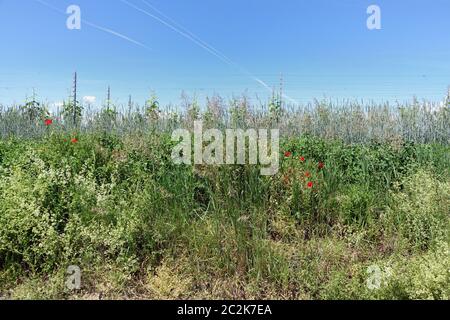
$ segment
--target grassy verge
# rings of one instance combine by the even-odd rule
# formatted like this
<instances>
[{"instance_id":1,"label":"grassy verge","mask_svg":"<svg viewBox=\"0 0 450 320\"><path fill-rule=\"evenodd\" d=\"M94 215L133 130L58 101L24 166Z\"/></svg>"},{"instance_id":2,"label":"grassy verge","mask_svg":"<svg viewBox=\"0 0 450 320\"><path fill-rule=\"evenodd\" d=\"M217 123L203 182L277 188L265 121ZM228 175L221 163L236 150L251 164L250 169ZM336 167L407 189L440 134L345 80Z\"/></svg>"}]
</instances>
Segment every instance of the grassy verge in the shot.
<instances>
[{"instance_id":1,"label":"grassy verge","mask_svg":"<svg viewBox=\"0 0 450 320\"><path fill-rule=\"evenodd\" d=\"M261 176L257 167L249 166L195 167L174 165L170 158L172 144L165 134L134 135L88 134L69 135L62 133L51 133L33 140L13 138L0 140L0 297L5 298L72 298L235 298L324 299L362 298L373 299L450 299L449 249L450 167L448 146L428 144L403 144L372 143L361 145L308 137L283 140L281 172L271 178ZM71 292L65 287L69 265L78 265L82 271L82 288Z\"/></svg>"}]
</instances>

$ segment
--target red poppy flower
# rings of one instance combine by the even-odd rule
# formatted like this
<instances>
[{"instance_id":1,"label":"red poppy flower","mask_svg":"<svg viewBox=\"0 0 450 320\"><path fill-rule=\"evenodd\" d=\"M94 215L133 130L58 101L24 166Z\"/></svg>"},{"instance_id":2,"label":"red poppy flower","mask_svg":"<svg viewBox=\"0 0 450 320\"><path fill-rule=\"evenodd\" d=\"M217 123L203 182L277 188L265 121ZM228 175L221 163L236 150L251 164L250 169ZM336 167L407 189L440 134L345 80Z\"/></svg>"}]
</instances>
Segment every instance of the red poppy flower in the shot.
<instances>
[{"instance_id":1,"label":"red poppy flower","mask_svg":"<svg viewBox=\"0 0 450 320\"><path fill-rule=\"evenodd\" d=\"M285 152L284 156L287 158L288 158L292 156L292 153L288 151L289 152Z\"/></svg>"},{"instance_id":2,"label":"red poppy flower","mask_svg":"<svg viewBox=\"0 0 450 320\"><path fill-rule=\"evenodd\" d=\"M44 122L46 126L50 126L53 122L52 119L46 119Z\"/></svg>"},{"instance_id":3,"label":"red poppy flower","mask_svg":"<svg viewBox=\"0 0 450 320\"><path fill-rule=\"evenodd\" d=\"M319 169L323 169L325 165L323 162L319 162L318 167Z\"/></svg>"},{"instance_id":4,"label":"red poppy flower","mask_svg":"<svg viewBox=\"0 0 450 320\"><path fill-rule=\"evenodd\" d=\"M305 177L310 177L311 176L310 172L306 171L305 173Z\"/></svg>"},{"instance_id":5,"label":"red poppy flower","mask_svg":"<svg viewBox=\"0 0 450 320\"><path fill-rule=\"evenodd\" d=\"M308 182L307 186L310 190L313 186L313 182Z\"/></svg>"},{"instance_id":6,"label":"red poppy flower","mask_svg":"<svg viewBox=\"0 0 450 320\"><path fill-rule=\"evenodd\" d=\"M302 163L303 162L305 161L305 158L302 156L300 156L299 159Z\"/></svg>"},{"instance_id":7,"label":"red poppy flower","mask_svg":"<svg viewBox=\"0 0 450 320\"><path fill-rule=\"evenodd\" d=\"M78 139L77 138L73 138L72 140L71 138L71 141L73 144L78 143Z\"/></svg>"}]
</instances>

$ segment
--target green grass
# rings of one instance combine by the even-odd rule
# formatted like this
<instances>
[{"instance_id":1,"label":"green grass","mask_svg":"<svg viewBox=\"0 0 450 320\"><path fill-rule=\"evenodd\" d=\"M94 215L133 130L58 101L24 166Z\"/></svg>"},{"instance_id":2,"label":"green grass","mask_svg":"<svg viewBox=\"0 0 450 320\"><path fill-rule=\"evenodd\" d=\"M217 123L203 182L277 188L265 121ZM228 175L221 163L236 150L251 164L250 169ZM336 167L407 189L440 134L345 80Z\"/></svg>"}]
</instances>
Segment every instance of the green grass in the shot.
<instances>
[{"instance_id":1,"label":"green grass","mask_svg":"<svg viewBox=\"0 0 450 320\"><path fill-rule=\"evenodd\" d=\"M50 129L39 137L29 138L10 137L0 140L0 297L7 298L168 298L383 299L450 299L449 251L450 180L449 145L406 142L394 144L385 142L353 144L337 139L325 139L311 136L285 138L282 142L281 171L273 177L263 177L255 166L176 166L170 158L172 144L167 134L154 132L136 134L95 131L76 133L78 143L72 143L73 133ZM69 265L78 265L82 270L82 290L72 292L65 288L66 270ZM367 268L375 264L388 271L378 290L367 289ZM285 151L293 152L290 158L283 157ZM313 182L313 188L306 187L309 181Z\"/></svg>"},{"instance_id":2,"label":"green grass","mask_svg":"<svg viewBox=\"0 0 450 320\"><path fill-rule=\"evenodd\" d=\"M251 106L247 97L235 98L228 105L219 97L212 97L203 112L196 101L185 100L185 111L158 110L157 103L145 108L138 107L123 111L115 107L97 112L78 108L74 123L70 108L52 116L42 105L0 108L0 299L52 299L145 298L168 299L182 298L257 299L450 299L450 275L449 261L450 221L450 114L448 106L436 109L416 101L409 105L363 105L349 102L339 105L324 101L290 110L273 102L261 108ZM174 128L191 128L194 119L202 119L207 128L280 128L282 137L280 149L281 168L275 176L261 176L258 166L177 166L170 158L173 145L169 137ZM82 269L82 289L73 291L66 288L67 267L75 264ZM373 267L381 272L378 289L369 289ZM54 119L51 126L43 125L46 118Z\"/></svg>"}]
</instances>

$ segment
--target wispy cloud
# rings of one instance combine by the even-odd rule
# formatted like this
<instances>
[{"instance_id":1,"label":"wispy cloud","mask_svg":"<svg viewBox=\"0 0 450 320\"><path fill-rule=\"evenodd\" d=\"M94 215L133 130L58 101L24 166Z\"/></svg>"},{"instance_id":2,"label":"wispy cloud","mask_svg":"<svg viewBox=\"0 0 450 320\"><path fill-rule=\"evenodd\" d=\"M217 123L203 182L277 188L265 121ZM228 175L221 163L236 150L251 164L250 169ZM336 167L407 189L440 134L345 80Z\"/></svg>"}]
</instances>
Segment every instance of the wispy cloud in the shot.
<instances>
[{"instance_id":1,"label":"wispy cloud","mask_svg":"<svg viewBox=\"0 0 450 320\"><path fill-rule=\"evenodd\" d=\"M83 98L83 102L89 104L94 104L96 101L96 97L94 96L84 96Z\"/></svg>"},{"instance_id":2,"label":"wispy cloud","mask_svg":"<svg viewBox=\"0 0 450 320\"><path fill-rule=\"evenodd\" d=\"M50 107L55 108L59 108L63 107L64 103L65 102L59 101L55 102L54 101L51 105L50 103Z\"/></svg>"}]
</instances>

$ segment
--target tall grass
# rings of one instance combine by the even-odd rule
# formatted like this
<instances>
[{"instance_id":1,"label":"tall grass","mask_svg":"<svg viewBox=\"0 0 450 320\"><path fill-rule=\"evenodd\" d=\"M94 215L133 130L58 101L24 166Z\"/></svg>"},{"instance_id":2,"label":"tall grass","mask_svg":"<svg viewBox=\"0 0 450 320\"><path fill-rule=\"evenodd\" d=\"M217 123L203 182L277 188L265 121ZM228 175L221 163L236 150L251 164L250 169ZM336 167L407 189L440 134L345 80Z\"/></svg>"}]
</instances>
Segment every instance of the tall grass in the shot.
<instances>
[{"instance_id":1,"label":"tall grass","mask_svg":"<svg viewBox=\"0 0 450 320\"><path fill-rule=\"evenodd\" d=\"M85 108L80 123L74 126L71 117L65 119L63 111L59 110L50 115L44 107L40 113L31 118L26 109L17 106L7 107L0 107L0 137L12 136L32 137L44 134L46 130L42 118L51 117L62 131L79 130L83 132L98 131L116 132L120 134L147 131L169 132L178 127L191 127L194 119L203 119L209 127L219 128L228 127L279 128L285 137L291 136L308 135L329 139L339 139L347 143L390 142L440 143L447 145L450 141L450 105L414 101L408 104L368 104L346 101L341 103L329 101L316 101L307 105L289 106L272 109L270 103L257 105L251 104L247 97L235 98L228 102L218 96L207 99L205 108L200 108L197 102L186 97L180 107L169 106L164 109L135 105L131 108L117 106L100 109Z\"/></svg>"},{"instance_id":2,"label":"tall grass","mask_svg":"<svg viewBox=\"0 0 450 320\"><path fill-rule=\"evenodd\" d=\"M450 165L448 108L430 109L427 104L415 104L404 108L385 105L359 106L355 104L336 106L331 103L317 102L313 105L288 109L251 106L247 98L234 99L227 105L218 97L213 97L204 109L187 100L182 111L149 108L86 110L78 123L64 118L63 113L47 114L44 110L32 119L22 108L3 108L0 115L0 298L91 298L98 293L111 298L137 297L156 298L284 298L292 299L349 298L385 299L389 298L448 299L450 284L448 269ZM171 129L191 126L194 119L201 119L210 127L271 128L280 127L283 133L280 171L275 176L261 176L257 166L177 166L171 160ZM66 267L77 264L84 271L81 291L69 291L64 285ZM367 267L374 264L391 271L378 290L367 289ZM45 126L44 118L54 119L52 126Z\"/></svg>"}]
</instances>

